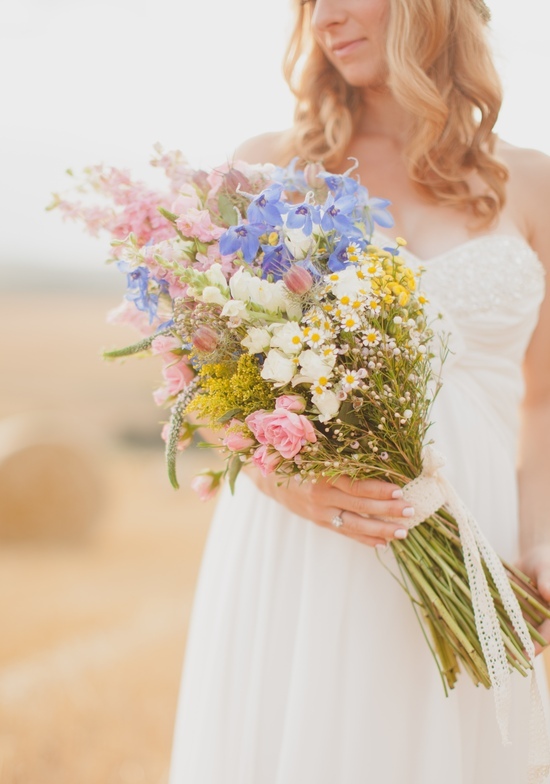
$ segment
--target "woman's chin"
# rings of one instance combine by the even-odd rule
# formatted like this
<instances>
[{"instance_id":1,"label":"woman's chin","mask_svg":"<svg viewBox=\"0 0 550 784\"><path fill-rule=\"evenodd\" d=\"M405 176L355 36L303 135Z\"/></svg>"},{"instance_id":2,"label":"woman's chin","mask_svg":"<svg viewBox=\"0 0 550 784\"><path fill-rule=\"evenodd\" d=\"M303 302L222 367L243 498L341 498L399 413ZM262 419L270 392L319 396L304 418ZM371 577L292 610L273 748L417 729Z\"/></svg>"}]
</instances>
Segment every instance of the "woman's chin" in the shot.
<instances>
[{"instance_id":1,"label":"woman's chin","mask_svg":"<svg viewBox=\"0 0 550 784\"><path fill-rule=\"evenodd\" d=\"M344 68L342 67L337 68L343 78L350 86L368 90L379 90L387 85L387 74L378 68L371 68L365 67L365 64L358 63L357 65L350 65Z\"/></svg>"}]
</instances>

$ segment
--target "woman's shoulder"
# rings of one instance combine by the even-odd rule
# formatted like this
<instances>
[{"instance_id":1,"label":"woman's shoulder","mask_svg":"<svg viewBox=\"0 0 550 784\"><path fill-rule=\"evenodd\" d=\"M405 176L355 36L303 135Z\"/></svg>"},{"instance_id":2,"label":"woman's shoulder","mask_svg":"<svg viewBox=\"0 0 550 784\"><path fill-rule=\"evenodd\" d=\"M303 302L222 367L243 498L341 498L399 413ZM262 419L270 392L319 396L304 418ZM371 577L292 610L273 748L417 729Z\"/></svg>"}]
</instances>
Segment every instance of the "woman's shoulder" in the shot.
<instances>
[{"instance_id":1,"label":"woman's shoulder","mask_svg":"<svg viewBox=\"0 0 550 784\"><path fill-rule=\"evenodd\" d=\"M530 192L533 196L548 194L550 190L550 156L537 149L519 147L499 139L496 149L496 153L505 163L510 173L510 183L513 188L528 192L523 194L528 197Z\"/></svg>"},{"instance_id":2,"label":"woman's shoulder","mask_svg":"<svg viewBox=\"0 0 550 784\"><path fill-rule=\"evenodd\" d=\"M497 156L506 164L509 171L509 183L508 187L509 197L512 207L523 219L527 236L539 242L541 233L545 235L545 244L547 243L546 236L550 236L548 221L548 205L550 201L550 156L539 150L519 147L500 140L496 149Z\"/></svg>"},{"instance_id":3,"label":"woman's shoulder","mask_svg":"<svg viewBox=\"0 0 550 784\"><path fill-rule=\"evenodd\" d=\"M281 159L284 155L285 146L290 131L280 131L264 133L253 137L245 141L236 148L234 155L235 160L243 160L250 164L281 163Z\"/></svg>"}]
</instances>

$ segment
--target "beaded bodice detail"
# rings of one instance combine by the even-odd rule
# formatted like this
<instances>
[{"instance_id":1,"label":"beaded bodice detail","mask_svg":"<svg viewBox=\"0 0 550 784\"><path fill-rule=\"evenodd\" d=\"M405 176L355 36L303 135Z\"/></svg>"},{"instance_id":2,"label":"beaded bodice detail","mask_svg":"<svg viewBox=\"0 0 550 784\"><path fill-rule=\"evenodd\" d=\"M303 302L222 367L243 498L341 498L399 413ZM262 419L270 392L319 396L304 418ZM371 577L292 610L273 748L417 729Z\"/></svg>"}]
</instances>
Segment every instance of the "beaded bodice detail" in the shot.
<instances>
[{"instance_id":1,"label":"beaded bodice detail","mask_svg":"<svg viewBox=\"0 0 550 784\"><path fill-rule=\"evenodd\" d=\"M545 290L545 270L538 256L523 238L513 235L494 234L482 236L466 242L429 260L422 261L404 248L400 253L412 268L423 267L420 287L429 298L428 313L434 330L440 334L449 351L442 370L443 398L451 383L483 403L487 417L497 416L500 430L511 432L516 438L519 427L519 406L525 390L522 367L526 351L537 322ZM389 246L395 244L376 232L373 239L378 245Z\"/></svg>"},{"instance_id":2,"label":"beaded bodice detail","mask_svg":"<svg viewBox=\"0 0 550 784\"><path fill-rule=\"evenodd\" d=\"M413 268L423 266L421 286L432 302L432 309L442 310L447 329L459 334L465 342L464 349L487 354L491 357L502 356L512 357L520 364L537 321L539 308L544 296L545 286L545 270L537 255L522 237L513 235L493 234L478 237L457 246L429 260L421 260L403 247L401 254ZM375 241L388 246L388 239L375 232ZM455 334L455 345L459 336Z\"/></svg>"},{"instance_id":3,"label":"beaded bodice detail","mask_svg":"<svg viewBox=\"0 0 550 784\"><path fill-rule=\"evenodd\" d=\"M425 279L430 287L437 291L438 299L455 313L479 315L518 304L523 311L522 303L530 302L532 307L539 304L544 291L544 269L537 255L521 237L502 235L487 235L467 242L427 262Z\"/></svg>"}]
</instances>

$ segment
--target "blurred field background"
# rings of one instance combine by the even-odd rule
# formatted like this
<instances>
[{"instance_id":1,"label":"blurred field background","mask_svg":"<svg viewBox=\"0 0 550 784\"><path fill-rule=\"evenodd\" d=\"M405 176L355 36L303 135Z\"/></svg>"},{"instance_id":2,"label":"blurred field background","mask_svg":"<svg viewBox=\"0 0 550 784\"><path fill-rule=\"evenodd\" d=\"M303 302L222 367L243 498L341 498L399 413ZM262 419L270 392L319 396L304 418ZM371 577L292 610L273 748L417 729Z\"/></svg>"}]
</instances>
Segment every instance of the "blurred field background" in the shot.
<instances>
[{"instance_id":1,"label":"blurred field background","mask_svg":"<svg viewBox=\"0 0 550 784\"><path fill-rule=\"evenodd\" d=\"M51 452L57 440L48 438L41 454L33 454L37 465L29 467L29 457L11 469L10 479L25 487L18 527L13 525L13 505L7 509L7 495L0 493L0 758L0 781L5 784L155 784L166 781L178 686L192 596L212 505L202 503L184 486L196 469L212 461L212 454L187 453L180 462L181 491L174 492L166 479L158 426L159 414L149 394L158 381L156 362L103 363L99 349L130 340L135 336L105 324L105 312L117 302L116 295L81 291L11 292L0 295L0 334L2 338L2 382L0 386L0 437L7 420L33 425L39 442L44 423L58 427L61 435L68 424L73 437L66 439L75 461L81 458L90 464L77 466L85 475L74 474L70 456ZM36 487L39 470L57 487L56 470L68 473L74 487L64 498L73 515L69 526L43 516L50 501L62 508L63 500L44 497L44 487ZM9 466L0 460L0 483Z\"/></svg>"}]
</instances>

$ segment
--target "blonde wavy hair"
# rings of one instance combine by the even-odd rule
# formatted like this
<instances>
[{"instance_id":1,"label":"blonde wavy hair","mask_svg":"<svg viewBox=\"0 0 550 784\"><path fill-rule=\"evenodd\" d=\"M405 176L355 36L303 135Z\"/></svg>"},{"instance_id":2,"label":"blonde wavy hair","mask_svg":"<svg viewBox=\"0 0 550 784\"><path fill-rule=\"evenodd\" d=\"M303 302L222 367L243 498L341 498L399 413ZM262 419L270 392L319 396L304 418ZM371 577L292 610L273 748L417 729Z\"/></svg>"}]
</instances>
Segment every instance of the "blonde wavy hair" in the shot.
<instances>
[{"instance_id":1,"label":"blonde wavy hair","mask_svg":"<svg viewBox=\"0 0 550 784\"><path fill-rule=\"evenodd\" d=\"M496 137L493 131L502 103L501 85L492 58L486 36L486 25L489 15L483 0L390 0L390 10L386 45L389 86L397 100L413 117L413 128L405 153L409 177L426 196L434 201L471 212L480 226L491 225L504 205L508 168L494 156ZM349 85L327 59L311 34L311 3L294 0L296 7L296 24L286 52L284 67L285 77L296 98L295 122L285 139L283 157L297 155L305 161L322 160L328 170L340 168L363 109L360 89ZM474 170L487 187L485 193L474 196L466 180Z\"/></svg>"}]
</instances>

